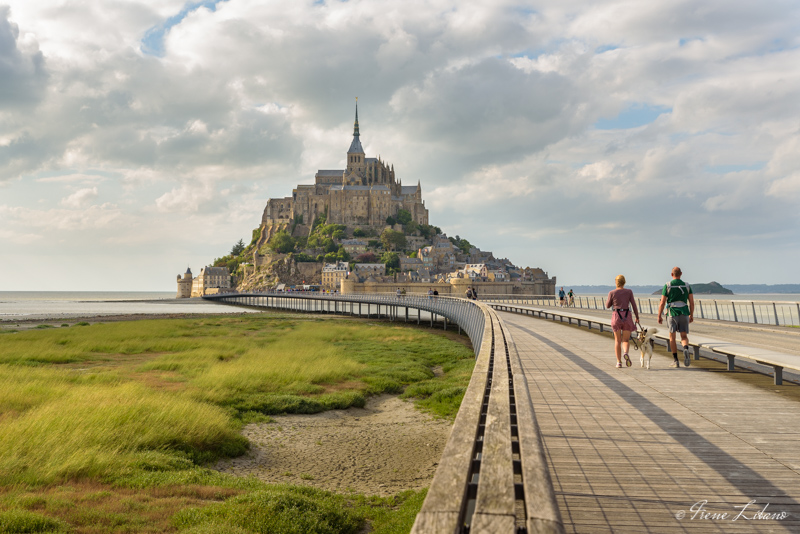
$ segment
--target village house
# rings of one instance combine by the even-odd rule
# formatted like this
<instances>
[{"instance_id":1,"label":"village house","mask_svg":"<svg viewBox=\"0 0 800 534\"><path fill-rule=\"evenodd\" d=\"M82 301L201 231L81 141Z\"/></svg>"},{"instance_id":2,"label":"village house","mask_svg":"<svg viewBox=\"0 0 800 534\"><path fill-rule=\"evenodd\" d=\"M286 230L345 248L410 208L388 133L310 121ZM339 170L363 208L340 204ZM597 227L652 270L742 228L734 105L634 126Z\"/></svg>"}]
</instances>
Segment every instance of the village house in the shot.
<instances>
[{"instance_id":1,"label":"village house","mask_svg":"<svg viewBox=\"0 0 800 534\"><path fill-rule=\"evenodd\" d=\"M191 297L197 297L207 295L227 292L231 290L231 277L227 267L217 267L207 266L202 268L199 275L192 280L192 284ZM188 272L189 276L192 273Z\"/></svg>"},{"instance_id":2,"label":"village house","mask_svg":"<svg viewBox=\"0 0 800 534\"><path fill-rule=\"evenodd\" d=\"M353 266L352 274L360 280L365 280L373 276L376 280L385 275L386 267L384 263L357 263Z\"/></svg>"},{"instance_id":3,"label":"village house","mask_svg":"<svg viewBox=\"0 0 800 534\"><path fill-rule=\"evenodd\" d=\"M338 262L330 264L325 264L322 270L322 288L329 290L338 290L340 285L340 281L345 279L348 274L348 264L345 262Z\"/></svg>"},{"instance_id":4,"label":"village house","mask_svg":"<svg viewBox=\"0 0 800 534\"><path fill-rule=\"evenodd\" d=\"M358 239L345 239L340 241L340 243L344 248L351 256L359 254L365 252L368 244L367 241Z\"/></svg>"}]
</instances>

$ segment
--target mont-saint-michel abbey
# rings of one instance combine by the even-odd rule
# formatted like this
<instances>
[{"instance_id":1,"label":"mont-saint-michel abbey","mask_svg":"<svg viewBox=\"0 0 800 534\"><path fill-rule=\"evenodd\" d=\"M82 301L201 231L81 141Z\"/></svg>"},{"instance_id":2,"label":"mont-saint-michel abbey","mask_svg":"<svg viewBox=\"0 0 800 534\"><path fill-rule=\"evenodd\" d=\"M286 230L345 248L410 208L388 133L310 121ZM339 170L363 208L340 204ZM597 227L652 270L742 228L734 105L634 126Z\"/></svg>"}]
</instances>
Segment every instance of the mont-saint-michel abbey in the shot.
<instances>
[{"instance_id":1,"label":"mont-saint-michel abbey","mask_svg":"<svg viewBox=\"0 0 800 534\"><path fill-rule=\"evenodd\" d=\"M178 298L194 297L224 292L319 287L325 290L352 293L394 292L399 286L411 292L427 292L434 283L439 294L464 295L468 286L483 294L554 295L556 279L539 268L519 268L506 258L498 259L489 251L483 251L458 236L450 237L429 223L429 212L423 199L421 182L418 178L415 185L404 185L391 164L378 157L368 157L361 144L358 108L356 103L353 136L346 154L346 169L318 169L313 184L302 184L293 189L291 196L269 199L249 245L242 243L228 255L200 269L198 277L193 277L190 269L178 277Z\"/></svg>"},{"instance_id":2,"label":"mont-saint-michel abbey","mask_svg":"<svg viewBox=\"0 0 800 534\"><path fill-rule=\"evenodd\" d=\"M314 185L298 185L290 197L269 199L263 215L262 224L269 225L289 224L296 221L309 226L320 214L327 213L327 223L340 224L350 227L384 227L388 217L396 217L400 208L408 211L416 225L428 225L428 212L422 199L420 181L414 186L403 186L402 181L396 179L394 167L378 158L366 156L361 144L357 108L356 109L353 138L347 153L347 168L343 170L320 170L316 173Z\"/></svg>"}]
</instances>

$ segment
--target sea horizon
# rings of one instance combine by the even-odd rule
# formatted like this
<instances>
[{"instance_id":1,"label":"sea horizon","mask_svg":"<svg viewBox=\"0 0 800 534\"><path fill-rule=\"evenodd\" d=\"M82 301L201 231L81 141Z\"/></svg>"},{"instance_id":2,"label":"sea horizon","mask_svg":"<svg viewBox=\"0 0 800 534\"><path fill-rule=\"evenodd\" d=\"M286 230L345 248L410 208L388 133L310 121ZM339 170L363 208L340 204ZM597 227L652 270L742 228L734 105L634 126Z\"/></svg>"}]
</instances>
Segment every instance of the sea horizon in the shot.
<instances>
[{"instance_id":1,"label":"sea horizon","mask_svg":"<svg viewBox=\"0 0 800 534\"><path fill-rule=\"evenodd\" d=\"M176 299L176 292L158 291L0 291L0 323L7 323L15 321L40 320L66 320L84 318L110 316L120 316L190 314L220 314L250 312L250 310L221 305L199 299Z\"/></svg>"}]
</instances>

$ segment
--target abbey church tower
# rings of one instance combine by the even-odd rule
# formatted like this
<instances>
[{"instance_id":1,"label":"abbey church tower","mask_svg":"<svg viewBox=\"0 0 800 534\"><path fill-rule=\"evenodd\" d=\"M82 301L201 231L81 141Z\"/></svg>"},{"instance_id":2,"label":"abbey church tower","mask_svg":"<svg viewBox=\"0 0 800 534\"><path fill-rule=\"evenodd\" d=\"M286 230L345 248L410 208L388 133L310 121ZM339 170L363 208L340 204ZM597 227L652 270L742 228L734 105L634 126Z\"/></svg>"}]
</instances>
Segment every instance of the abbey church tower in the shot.
<instances>
[{"instance_id":1,"label":"abbey church tower","mask_svg":"<svg viewBox=\"0 0 800 534\"><path fill-rule=\"evenodd\" d=\"M344 173L343 185L348 185L352 186L359 185L367 185L366 174L366 162L365 153L362 147L360 140L357 103L356 104L353 139L347 154L347 167Z\"/></svg>"}]
</instances>

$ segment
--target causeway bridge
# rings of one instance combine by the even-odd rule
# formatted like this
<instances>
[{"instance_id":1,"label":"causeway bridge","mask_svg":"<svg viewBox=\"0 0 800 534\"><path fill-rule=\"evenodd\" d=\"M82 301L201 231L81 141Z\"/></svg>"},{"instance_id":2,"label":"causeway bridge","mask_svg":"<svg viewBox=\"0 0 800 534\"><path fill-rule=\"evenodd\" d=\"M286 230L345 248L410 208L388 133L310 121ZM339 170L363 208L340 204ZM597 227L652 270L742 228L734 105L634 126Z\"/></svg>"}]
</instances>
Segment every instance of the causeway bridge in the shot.
<instances>
[{"instance_id":1,"label":"causeway bridge","mask_svg":"<svg viewBox=\"0 0 800 534\"><path fill-rule=\"evenodd\" d=\"M425 501L413 528L414 533L704 532L800 532L800 392L796 373L800 373L800 329L788 326L738 325L713 318L695 322L698 335L690 334L695 355L690 368L668 368L672 357L657 348L650 371L639 366L638 355L631 351L633 367L616 370L607 312L564 309L529 301L474 301L445 297L377 295L323 295L308 293L217 294L206 299L236 306L372 317L464 330L471 340L477 357L474 372ZM654 317L643 315L643 324L655 325Z\"/></svg>"}]
</instances>

